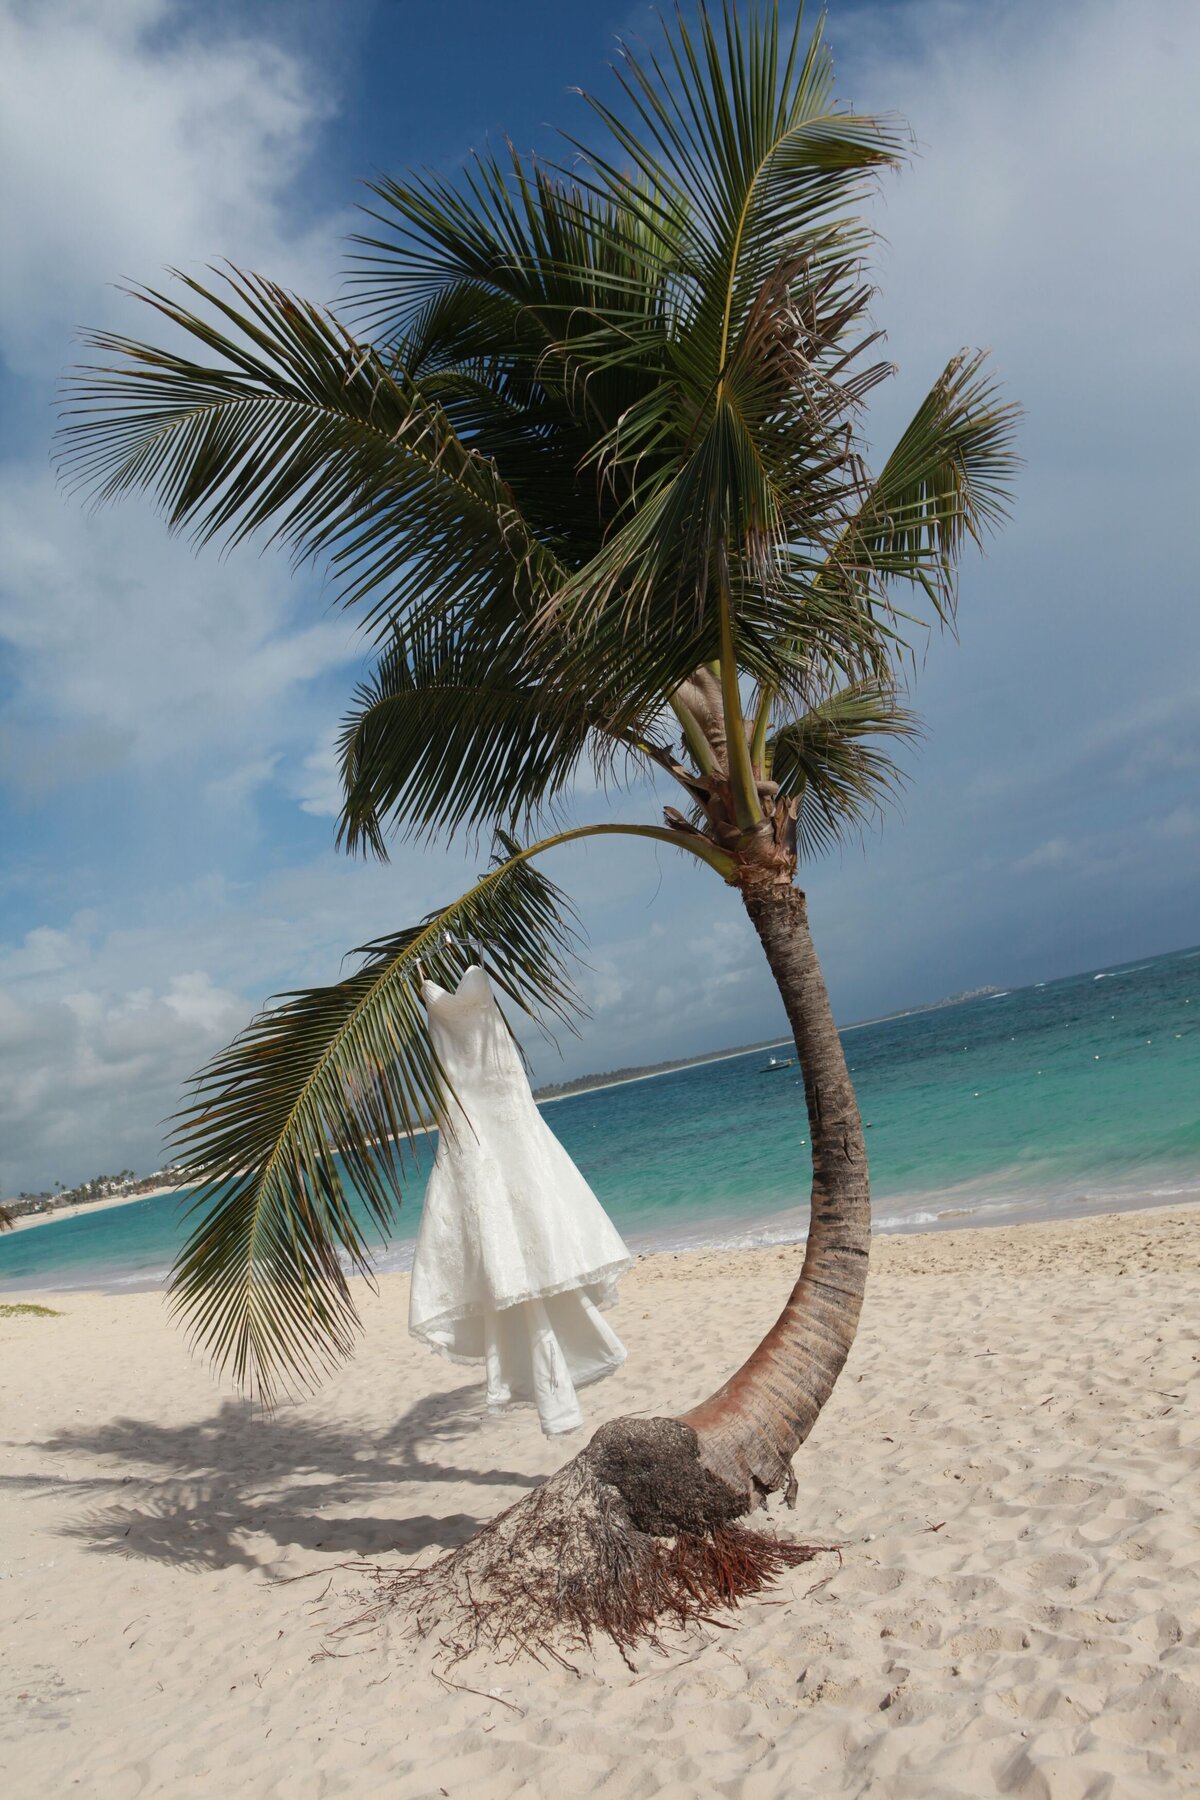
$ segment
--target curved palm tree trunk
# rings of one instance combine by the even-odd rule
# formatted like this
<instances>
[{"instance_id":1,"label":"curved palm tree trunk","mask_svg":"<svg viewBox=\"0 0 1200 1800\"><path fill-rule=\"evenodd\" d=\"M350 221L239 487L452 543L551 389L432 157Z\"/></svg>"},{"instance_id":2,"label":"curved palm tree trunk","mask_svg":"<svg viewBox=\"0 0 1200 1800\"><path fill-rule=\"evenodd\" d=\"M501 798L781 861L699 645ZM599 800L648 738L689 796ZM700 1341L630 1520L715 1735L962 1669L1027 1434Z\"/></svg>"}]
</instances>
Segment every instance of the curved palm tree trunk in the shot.
<instances>
[{"instance_id":1,"label":"curved palm tree trunk","mask_svg":"<svg viewBox=\"0 0 1200 1800\"><path fill-rule=\"evenodd\" d=\"M552 1647L557 1636L588 1645L597 1631L611 1636L626 1657L641 1640L656 1642L661 1619L683 1624L763 1589L780 1570L808 1561L817 1549L744 1529L736 1521L781 1488L792 1504L796 1487L790 1464L834 1386L853 1341L866 1280L870 1227L867 1163L859 1114L807 923L805 897L792 884L786 806L773 823L744 836L738 883L783 997L803 1070L813 1157L812 1215L803 1268L782 1315L741 1369L710 1398L682 1417L623 1417L604 1423L574 1459L467 1542L422 1569L402 1572L387 1592L414 1613L423 1632L436 1625L448 1642L505 1653Z\"/></svg>"},{"instance_id":2,"label":"curved palm tree trunk","mask_svg":"<svg viewBox=\"0 0 1200 1800\"><path fill-rule=\"evenodd\" d=\"M701 1466L726 1488L744 1497L747 1511L771 1493L784 1488L791 1506L796 1487L790 1461L812 1428L843 1367L855 1335L865 1287L870 1241L869 1169L860 1115L810 932L804 894L779 873L764 869L747 872L741 883L744 902L783 998L803 1074L813 1165L809 1235L801 1273L778 1320L741 1368L717 1392L682 1417L697 1435Z\"/></svg>"}]
</instances>

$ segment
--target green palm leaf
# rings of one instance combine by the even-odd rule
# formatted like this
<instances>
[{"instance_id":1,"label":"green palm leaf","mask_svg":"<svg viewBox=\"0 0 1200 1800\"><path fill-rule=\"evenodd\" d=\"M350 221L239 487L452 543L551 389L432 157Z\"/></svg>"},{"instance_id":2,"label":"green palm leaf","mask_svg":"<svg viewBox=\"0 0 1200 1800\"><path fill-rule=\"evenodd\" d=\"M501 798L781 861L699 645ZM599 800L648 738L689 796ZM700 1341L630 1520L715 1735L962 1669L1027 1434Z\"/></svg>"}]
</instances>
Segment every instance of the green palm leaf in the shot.
<instances>
[{"instance_id":1,"label":"green palm leaf","mask_svg":"<svg viewBox=\"0 0 1200 1800\"><path fill-rule=\"evenodd\" d=\"M532 532L493 462L459 439L439 401L350 335L331 315L256 277L230 270L219 289L179 276L208 311L196 312L148 289L137 296L221 361L203 364L107 331L89 335L90 345L117 360L83 369L72 383L61 463L66 474L105 501L142 488L157 495L174 530L189 526L200 543L219 537L234 545L257 531L290 546L300 558L329 558L348 602L371 596L371 617L391 618L418 603L432 612L481 606L560 582L557 560ZM412 566L412 544L420 539L420 572Z\"/></svg>"},{"instance_id":2,"label":"green palm leaf","mask_svg":"<svg viewBox=\"0 0 1200 1800\"><path fill-rule=\"evenodd\" d=\"M385 855L385 835L390 826L419 839L443 830L480 829L498 819L519 830L541 815L564 792L590 748L598 773L613 774L615 744L589 709L588 696L574 694L564 685L531 679L526 646L514 635L493 646L476 633L428 633L420 638L398 636L370 680L358 688L355 708L343 726L340 749L345 800L338 837L350 849Z\"/></svg>"},{"instance_id":3,"label":"green palm leaf","mask_svg":"<svg viewBox=\"0 0 1200 1800\"><path fill-rule=\"evenodd\" d=\"M417 984L417 968L451 988L469 959L466 944L485 944L486 965L499 987L527 1012L546 1011L566 1020L576 1004L563 970L576 939L562 897L508 842L504 858L465 896L429 915L421 924L365 946L361 968L337 984L285 996L193 1079L191 1099L179 1118L174 1149L188 1183L199 1189L188 1211L201 1215L172 1272L172 1300L214 1362L269 1403L282 1382L311 1380L350 1350L359 1317L346 1270L363 1275L370 1267L370 1236L385 1229L398 1203L406 1145L443 1111L444 1079L431 1046Z\"/></svg>"},{"instance_id":4,"label":"green palm leaf","mask_svg":"<svg viewBox=\"0 0 1200 1800\"><path fill-rule=\"evenodd\" d=\"M769 743L769 770L782 795L797 804L796 847L802 860L812 860L879 815L905 778L879 740L910 740L920 734L917 716L899 704L895 689L888 683L866 681L843 686L777 731Z\"/></svg>"},{"instance_id":5,"label":"green palm leaf","mask_svg":"<svg viewBox=\"0 0 1200 1800\"><path fill-rule=\"evenodd\" d=\"M984 353L963 351L953 357L919 407L836 548L832 570L834 578L849 569L853 581L863 577L883 583L899 579L922 586L943 621L952 620L956 599L958 565L964 538L980 543L985 532L1006 518L1013 478L1020 464L1012 444L1020 407L1001 401L997 384L986 374Z\"/></svg>"},{"instance_id":6,"label":"green palm leaf","mask_svg":"<svg viewBox=\"0 0 1200 1800\"><path fill-rule=\"evenodd\" d=\"M750 8L744 28L727 7L721 33L703 9L693 32L680 14L664 30L664 55L637 55L623 45L617 74L626 95L627 116L589 95L589 103L641 181L631 188L627 167L577 142L595 171L598 184L684 246L690 289L690 331L714 381L720 379L738 333L773 268L862 195L871 172L897 162L906 140L895 124L849 114L834 103L832 66L820 21L805 49L803 9L799 9L790 41L781 38L777 6Z\"/></svg>"}]
</instances>

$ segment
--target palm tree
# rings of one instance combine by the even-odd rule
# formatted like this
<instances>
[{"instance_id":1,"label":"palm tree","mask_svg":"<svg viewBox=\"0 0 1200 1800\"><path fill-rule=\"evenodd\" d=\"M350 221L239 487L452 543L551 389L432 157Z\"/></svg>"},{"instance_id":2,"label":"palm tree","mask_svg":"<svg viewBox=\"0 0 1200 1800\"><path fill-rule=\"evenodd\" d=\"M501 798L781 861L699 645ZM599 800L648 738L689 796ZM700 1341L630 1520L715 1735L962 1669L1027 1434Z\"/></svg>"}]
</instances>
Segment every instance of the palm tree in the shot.
<instances>
[{"instance_id":1,"label":"palm tree","mask_svg":"<svg viewBox=\"0 0 1200 1800\"><path fill-rule=\"evenodd\" d=\"M257 276L230 269L182 298L138 290L191 354L100 331L89 339L102 358L76 378L64 461L102 500L149 489L175 528L234 545L257 533L331 569L380 652L344 726L342 844L384 857L389 839L495 833L494 861L467 894L364 950L358 971L333 985L286 996L197 1077L178 1134L200 1217L173 1274L173 1299L209 1354L264 1397L349 1353L358 1319L346 1271L369 1267L370 1232L390 1220L412 1131L439 1108L441 1075L426 1038L414 971L451 983L478 941L503 992L530 1015L570 1015L571 910L531 861L556 845L609 832L670 843L740 896L779 988L803 1072L813 1168L811 1222L801 1272L776 1324L722 1389L677 1419L615 1421L530 1502L471 1567L494 1582L536 1541L560 1613L567 1566L580 1569L571 1618L627 1635L688 1590L731 1597L758 1578L744 1533L733 1551L728 1524L795 1482L790 1464L837 1380L854 1336L867 1272L870 1224L867 1160L859 1115L812 940L795 868L873 815L897 781L887 744L913 730L894 673L918 620L952 621L961 548L1002 515L1012 466L1013 407L1001 404L977 354L954 355L876 475L862 451L863 401L892 370L873 359L864 263L873 239L854 209L905 148L901 127L836 106L823 33L783 35L774 8L740 19L728 0L721 18L665 26L660 55L620 50L616 105L588 98L600 134L567 171L515 153L477 155L457 182L432 173L379 182L352 269L354 326ZM529 835L557 816L588 758L616 785L652 772L682 791L659 823L607 823ZM612 1543L644 1586L641 1613L613 1612Z\"/></svg>"}]
</instances>

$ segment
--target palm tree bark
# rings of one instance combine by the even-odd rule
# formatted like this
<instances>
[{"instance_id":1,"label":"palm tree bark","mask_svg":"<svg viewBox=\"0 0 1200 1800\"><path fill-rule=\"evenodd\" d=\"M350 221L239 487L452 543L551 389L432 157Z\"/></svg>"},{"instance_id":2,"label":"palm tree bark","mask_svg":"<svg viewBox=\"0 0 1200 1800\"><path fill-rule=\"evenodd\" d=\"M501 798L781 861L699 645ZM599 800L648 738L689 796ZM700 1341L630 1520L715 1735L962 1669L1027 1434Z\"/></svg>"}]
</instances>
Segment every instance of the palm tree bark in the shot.
<instances>
[{"instance_id":1,"label":"palm tree bark","mask_svg":"<svg viewBox=\"0 0 1200 1800\"><path fill-rule=\"evenodd\" d=\"M865 1287L870 1243L870 1210L868 1166L860 1114L808 924L805 896L782 869L761 866L746 873L741 883L744 902L780 991L795 1040L804 1082L813 1166L809 1235L801 1273L779 1318L742 1367L710 1397L682 1417L697 1435L701 1466L725 1488L743 1497L747 1511L781 1488L793 1505L796 1485L790 1461L811 1430L842 1369L854 1339Z\"/></svg>"}]
</instances>

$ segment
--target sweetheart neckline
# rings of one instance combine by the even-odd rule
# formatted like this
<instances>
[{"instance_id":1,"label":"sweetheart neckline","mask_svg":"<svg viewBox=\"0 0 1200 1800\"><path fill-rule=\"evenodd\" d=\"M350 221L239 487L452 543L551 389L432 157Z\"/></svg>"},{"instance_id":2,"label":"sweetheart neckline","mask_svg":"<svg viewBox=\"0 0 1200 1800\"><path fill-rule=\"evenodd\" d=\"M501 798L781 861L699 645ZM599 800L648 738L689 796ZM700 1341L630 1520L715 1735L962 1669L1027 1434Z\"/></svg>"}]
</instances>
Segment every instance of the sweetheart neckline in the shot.
<instances>
[{"instance_id":1,"label":"sweetheart neckline","mask_svg":"<svg viewBox=\"0 0 1200 1800\"><path fill-rule=\"evenodd\" d=\"M487 980L486 971L480 964L472 963L464 971L455 990L448 990L427 977L422 984L422 990L430 989L438 996L444 999L457 999L461 994L467 978L473 974L481 974Z\"/></svg>"}]
</instances>

